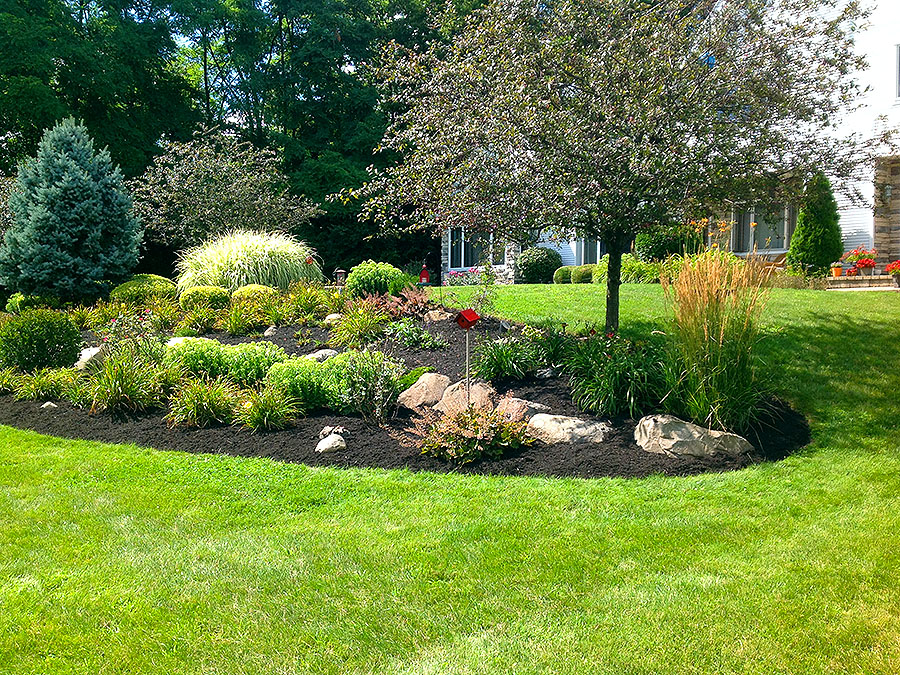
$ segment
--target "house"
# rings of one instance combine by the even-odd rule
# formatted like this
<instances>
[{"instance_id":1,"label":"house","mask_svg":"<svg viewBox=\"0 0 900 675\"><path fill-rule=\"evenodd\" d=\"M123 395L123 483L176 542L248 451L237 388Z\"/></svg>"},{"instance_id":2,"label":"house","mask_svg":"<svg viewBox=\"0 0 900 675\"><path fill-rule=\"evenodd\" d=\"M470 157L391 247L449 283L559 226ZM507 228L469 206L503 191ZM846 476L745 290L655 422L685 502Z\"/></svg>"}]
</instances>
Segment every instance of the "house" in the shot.
<instances>
[{"instance_id":1,"label":"house","mask_svg":"<svg viewBox=\"0 0 900 675\"><path fill-rule=\"evenodd\" d=\"M878 0L867 28L858 35L857 49L866 56L870 66L858 78L866 92L861 109L848 116L839 132L842 136L854 132L869 136L875 131L881 116L886 116L889 126L900 127L900 25L900 3L895 0ZM860 246L878 249L877 268L900 258L900 156L884 155L871 168L871 177L856 186L868 201L862 205L854 204L847 195L837 194L844 247L847 251ZM732 224L728 238L728 247L739 255L755 251L775 258L787 252L797 219L797 209L790 205L749 205L733 204L730 214L723 214ZM487 254L501 279L512 282L514 275L514 262L520 250L520 246L495 244L488 238L468 238L463 228L456 228L444 234L442 245L442 273L460 272L479 265ZM578 265L596 262L604 253L603 244L592 240L574 239L564 242L552 242L545 238L539 244L559 251L565 265Z\"/></svg>"}]
</instances>

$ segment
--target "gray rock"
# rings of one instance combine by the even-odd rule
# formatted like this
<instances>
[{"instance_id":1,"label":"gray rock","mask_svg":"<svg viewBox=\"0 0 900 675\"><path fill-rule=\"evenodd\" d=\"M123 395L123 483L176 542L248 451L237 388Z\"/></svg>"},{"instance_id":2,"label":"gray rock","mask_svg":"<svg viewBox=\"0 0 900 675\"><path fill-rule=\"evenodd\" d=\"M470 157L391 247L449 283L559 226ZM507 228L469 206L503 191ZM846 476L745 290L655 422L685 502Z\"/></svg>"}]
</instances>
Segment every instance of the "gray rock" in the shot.
<instances>
[{"instance_id":1,"label":"gray rock","mask_svg":"<svg viewBox=\"0 0 900 675\"><path fill-rule=\"evenodd\" d=\"M304 358L321 362L338 355L338 351L331 349L321 349L304 356Z\"/></svg>"},{"instance_id":2,"label":"gray rock","mask_svg":"<svg viewBox=\"0 0 900 675\"><path fill-rule=\"evenodd\" d=\"M496 409L506 420L516 422L521 422L530 420L535 414L550 412L550 407L546 405L519 398L511 397L504 397L499 402Z\"/></svg>"},{"instance_id":3,"label":"gray rock","mask_svg":"<svg viewBox=\"0 0 900 675\"><path fill-rule=\"evenodd\" d=\"M173 337L169 339L166 343L166 347L174 347L186 341L196 339L191 337L186 337Z\"/></svg>"},{"instance_id":4,"label":"gray rock","mask_svg":"<svg viewBox=\"0 0 900 675\"><path fill-rule=\"evenodd\" d=\"M529 420L526 433L537 439L549 444L560 443L602 443L611 429L607 424L600 422L588 421L573 417L567 416L539 413L532 416Z\"/></svg>"},{"instance_id":5,"label":"gray rock","mask_svg":"<svg viewBox=\"0 0 900 675\"><path fill-rule=\"evenodd\" d=\"M434 409L447 415L455 415L467 408L465 381L460 381L446 388L438 404L434 406ZM479 382L472 382L470 390L470 404L473 408L487 412L493 411L496 392L490 385Z\"/></svg>"},{"instance_id":6,"label":"gray rock","mask_svg":"<svg viewBox=\"0 0 900 675\"><path fill-rule=\"evenodd\" d=\"M40 406L43 409L49 409L58 408L57 404L56 404L52 402L48 401L46 402Z\"/></svg>"},{"instance_id":7,"label":"gray rock","mask_svg":"<svg viewBox=\"0 0 900 675\"><path fill-rule=\"evenodd\" d=\"M343 317L343 315L339 313L333 313L326 316L323 321L323 327L329 328L340 322Z\"/></svg>"},{"instance_id":8,"label":"gray rock","mask_svg":"<svg viewBox=\"0 0 900 675\"><path fill-rule=\"evenodd\" d=\"M74 366L75 369L80 370L84 370L93 362L98 361L102 358L101 355L102 347L88 347L81 350L79 357Z\"/></svg>"},{"instance_id":9,"label":"gray rock","mask_svg":"<svg viewBox=\"0 0 900 675\"><path fill-rule=\"evenodd\" d=\"M341 426L326 426L320 431L319 436L320 441L333 434L335 434L343 437L348 435L346 428Z\"/></svg>"},{"instance_id":10,"label":"gray rock","mask_svg":"<svg viewBox=\"0 0 900 675\"><path fill-rule=\"evenodd\" d=\"M705 457L722 454L733 456L739 456L754 451L753 446L743 437L727 432L710 430L698 425L690 423L669 415L652 415L642 418L636 426L634 434L635 441L644 451L671 456L689 455L697 457Z\"/></svg>"},{"instance_id":11,"label":"gray rock","mask_svg":"<svg viewBox=\"0 0 900 675\"><path fill-rule=\"evenodd\" d=\"M331 434L320 440L317 445L315 451L319 453L328 453L340 451L346 449L346 442L343 436L332 432Z\"/></svg>"},{"instance_id":12,"label":"gray rock","mask_svg":"<svg viewBox=\"0 0 900 675\"><path fill-rule=\"evenodd\" d=\"M266 329L263 334L264 337L271 337L275 336L277 332L277 328L273 325Z\"/></svg>"},{"instance_id":13,"label":"gray rock","mask_svg":"<svg viewBox=\"0 0 900 675\"><path fill-rule=\"evenodd\" d=\"M450 319L453 315L441 309L434 309L436 310L431 310L424 315L423 319L424 323L434 323Z\"/></svg>"},{"instance_id":14,"label":"gray rock","mask_svg":"<svg viewBox=\"0 0 900 675\"><path fill-rule=\"evenodd\" d=\"M398 406L412 410L435 405L439 403L450 383L450 377L437 373L424 373L413 385L401 393L398 398Z\"/></svg>"}]
</instances>

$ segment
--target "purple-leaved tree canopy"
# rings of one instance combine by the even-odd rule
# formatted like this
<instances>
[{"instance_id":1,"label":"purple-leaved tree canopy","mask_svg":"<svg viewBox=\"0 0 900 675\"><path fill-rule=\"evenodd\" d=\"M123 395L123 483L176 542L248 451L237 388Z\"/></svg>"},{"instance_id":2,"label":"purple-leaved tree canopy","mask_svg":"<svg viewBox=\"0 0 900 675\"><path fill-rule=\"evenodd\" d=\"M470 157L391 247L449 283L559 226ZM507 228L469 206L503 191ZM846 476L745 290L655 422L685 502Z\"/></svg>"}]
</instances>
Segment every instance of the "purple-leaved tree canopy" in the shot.
<instances>
[{"instance_id":1,"label":"purple-leaved tree canopy","mask_svg":"<svg viewBox=\"0 0 900 675\"><path fill-rule=\"evenodd\" d=\"M861 90L854 74L866 64L853 50L854 33L867 16L853 0L544 0L496 0L472 16L451 45L437 44L417 53L395 46L386 53L383 74L385 105L396 111L381 148L398 156L397 163L381 171L372 170L368 184L342 197L364 199L362 217L379 219L384 227L434 228L466 227L468 232L486 232L518 242L536 230L601 239L610 251L606 314L607 330L618 329L621 256L636 232L655 223L720 212L727 200L797 196L810 176L823 170L847 191L861 177L879 146L892 141L889 131L870 138L835 134L840 118L857 107Z\"/></svg>"}]
</instances>

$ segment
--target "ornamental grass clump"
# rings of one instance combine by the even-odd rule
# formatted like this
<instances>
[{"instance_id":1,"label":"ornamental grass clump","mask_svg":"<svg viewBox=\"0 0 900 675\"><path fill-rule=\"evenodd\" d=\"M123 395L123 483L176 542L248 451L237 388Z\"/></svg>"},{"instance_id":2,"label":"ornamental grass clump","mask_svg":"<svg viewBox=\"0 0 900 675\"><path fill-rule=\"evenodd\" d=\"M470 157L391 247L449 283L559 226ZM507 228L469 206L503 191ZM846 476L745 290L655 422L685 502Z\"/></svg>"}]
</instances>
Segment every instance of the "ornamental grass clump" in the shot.
<instances>
[{"instance_id":1,"label":"ornamental grass clump","mask_svg":"<svg viewBox=\"0 0 900 675\"><path fill-rule=\"evenodd\" d=\"M177 262L179 291L183 292L189 288L202 285L220 286L233 291L243 286L257 284L285 290L293 283L300 281L320 282L323 278L321 267L314 250L302 242L286 234L278 233L267 233L238 230L217 237L199 246L187 250Z\"/></svg>"},{"instance_id":2,"label":"ornamental grass clump","mask_svg":"<svg viewBox=\"0 0 900 675\"><path fill-rule=\"evenodd\" d=\"M712 428L742 432L757 418L770 392L769 382L761 373L761 364L756 348L762 336L760 318L769 297L768 282L769 271L755 261L742 262L723 252L713 250L684 262L674 280L663 280L667 300L673 312L666 379L670 390L663 402L668 412Z\"/></svg>"},{"instance_id":3,"label":"ornamental grass clump","mask_svg":"<svg viewBox=\"0 0 900 675\"><path fill-rule=\"evenodd\" d=\"M340 347L361 347L373 342L381 337L389 321L389 314L379 306L377 299L371 299L363 298L352 302L346 308L342 318L334 327L331 332L330 341L333 345Z\"/></svg>"},{"instance_id":4,"label":"ornamental grass clump","mask_svg":"<svg viewBox=\"0 0 900 675\"><path fill-rule=\"evenodd\" d=\"M495 340L482 343L476 348L472 364L472 369L475 376L491 381L503 378L521 379L534 372L541 366L537 347L529 340L516 337L503 337Z\"/></svg>"},{"instance_id":5,"label":"ornamental grass clump","mask_svg":"<svg viewBox=\"0 0 900 675\"><path fill-rule=\"evenodd\" d=\"M248 391L245 400L237 407L235 421L251 431L283 429L290 425L292 421L302 414L302 408L299 400L286 396L280 391L274 388L265 387L260 391Z\"/></svg>"}]
</instances>

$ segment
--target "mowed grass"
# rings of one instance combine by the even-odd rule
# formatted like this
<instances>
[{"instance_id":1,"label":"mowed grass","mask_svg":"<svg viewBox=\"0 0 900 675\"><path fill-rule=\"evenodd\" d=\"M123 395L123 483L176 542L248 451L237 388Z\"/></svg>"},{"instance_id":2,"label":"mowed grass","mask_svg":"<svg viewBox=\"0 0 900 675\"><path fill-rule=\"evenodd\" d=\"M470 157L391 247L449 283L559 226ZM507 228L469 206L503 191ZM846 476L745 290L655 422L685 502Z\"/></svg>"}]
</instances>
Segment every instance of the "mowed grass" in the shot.
<instances>
[{"instance_id":1,"label":"mowed grass","mask_svg":"<svg viewBox=\"0 0 900 675\"><path fill-rule=\"evenodd\" d=\"M684 478L575 480L481 477L319 469L219 456L200 456L56 439L0 427L0 672L17 673L897 673L900 664L900 294L776 291L766 317L772 332L763 349L777 372L780 391L812 419L814 443L796 457L731 473ZM504 288L498 298L498 313L513 318L539 314L589 322L603 316L602 286ZM658 286L625 286L622 321L626 331L662 326L664 303Z\"/></svg>"}]
</instances>

